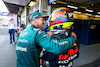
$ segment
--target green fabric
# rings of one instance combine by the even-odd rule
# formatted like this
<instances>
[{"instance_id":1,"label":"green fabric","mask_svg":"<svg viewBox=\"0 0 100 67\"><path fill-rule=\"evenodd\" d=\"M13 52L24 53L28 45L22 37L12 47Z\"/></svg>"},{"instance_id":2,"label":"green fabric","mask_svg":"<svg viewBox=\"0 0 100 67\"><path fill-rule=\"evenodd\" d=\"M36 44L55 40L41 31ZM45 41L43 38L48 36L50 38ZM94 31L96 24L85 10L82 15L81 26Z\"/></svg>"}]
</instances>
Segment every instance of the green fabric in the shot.
<instances>
[{"instance_id":1,"label":"green fabric","mask_svg":"<svg viewBox=\"0 0 100 67\"><path fill-rule=\"evenodd\" d=\"M16 47L17 62L17 67L39 67L39 53L41 49L41 47L45 49L49 52L56 54L60 54L67 51L71 46L74 42L75 41L74 37L71 37L73 36L67 38L63 40L58 40L47 35L44 31L34 29L37 27L33 26L35 25L29 24L28 25L21 33L18 39L18 41Z\"/></svg>"},{"instance_id":2,"label":"green fabric","mask_svg":"<svg viewBox=\"0 0 100 67\"><path fill-rule=\"evenodd\" d=\"M38 18L36 17L42 16L42 14L38 12L34 12L30 17L30 21L31 20L34 18Z\"/></svg>"}]
</instances>

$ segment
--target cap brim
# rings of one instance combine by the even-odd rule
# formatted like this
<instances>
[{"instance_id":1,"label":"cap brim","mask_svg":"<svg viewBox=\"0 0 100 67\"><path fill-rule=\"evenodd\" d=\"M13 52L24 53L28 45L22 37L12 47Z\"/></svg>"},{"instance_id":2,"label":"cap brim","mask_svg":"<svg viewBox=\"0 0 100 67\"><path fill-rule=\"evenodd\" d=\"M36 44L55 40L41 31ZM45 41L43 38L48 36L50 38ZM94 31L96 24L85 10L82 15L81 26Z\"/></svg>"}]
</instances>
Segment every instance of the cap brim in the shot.
<instances>
[{"instance_id":1,"label":"cap brim","mask_svg":"<svg viewBox=\"0 0 100 67\"><path fill-rule=\"evenodd\" d=\"M50 16L39 16L37 17L41 17L46 18Z\"/></svg>"}]
</instances>

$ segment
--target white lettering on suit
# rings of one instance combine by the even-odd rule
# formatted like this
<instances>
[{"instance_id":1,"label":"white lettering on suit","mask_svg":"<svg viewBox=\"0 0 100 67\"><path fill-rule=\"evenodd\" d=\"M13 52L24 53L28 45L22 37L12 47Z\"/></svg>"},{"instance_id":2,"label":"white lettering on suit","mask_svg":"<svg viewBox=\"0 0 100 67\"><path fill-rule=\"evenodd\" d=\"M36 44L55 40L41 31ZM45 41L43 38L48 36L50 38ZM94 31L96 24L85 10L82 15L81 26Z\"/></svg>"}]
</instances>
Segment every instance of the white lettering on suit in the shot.
<instances>
[{"instance_id":1,"label":"white lettering on suit","mask_svg":"<svg viewBox=\"0 0 100 67\"><path fill-rule=\"evenodd\" d=\"M18 42L28 43L28 40L22 39L18 39Z\"/></svg>"},{"instance_id":2,"label":"white lettering on suit","mask_svg":"<svg viewBox=\"0 0 100 67\"><path fill-rule=\"evenodd\" d=\"M57 40L52 40L59 45L63 45L68 43L68 41L59 42L59 44Z\"/></svg>"},{"instance_id":3,"label":"white lettering on suit","mask_svg":"<svg viewBox=\"0 0 100 67\"><path fill-rule=\"evenodd\" d=\"M29 33L27 32L23 32L25 33L20 33L20 37L23 37Z\"/></svg>"},{"instance_id":4,"label":"white lettering on suit","mask_svg":"<svg viewBox=\"0 0 100 67\"><path fill-rule=\"evenodd\" d=\"M16 46L16 50L18 50L22 51L27 52L27 48L25 46L25 48L18 46Z\"/></svg>"}]
</instances>

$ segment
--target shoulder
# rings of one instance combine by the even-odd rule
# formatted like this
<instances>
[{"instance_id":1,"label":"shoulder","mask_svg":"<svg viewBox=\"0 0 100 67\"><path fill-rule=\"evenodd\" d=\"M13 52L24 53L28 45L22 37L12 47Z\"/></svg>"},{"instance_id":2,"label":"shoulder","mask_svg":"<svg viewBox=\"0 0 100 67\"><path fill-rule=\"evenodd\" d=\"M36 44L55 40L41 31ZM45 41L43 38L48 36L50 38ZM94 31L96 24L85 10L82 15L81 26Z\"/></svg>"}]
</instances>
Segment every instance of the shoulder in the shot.
<instances>
[{"instance_id":1,"label":"shoulder","mask_svg":"<svg viewBox=\"0 0 100 67\"><path fill-rule=\"evenodd\" d=\"M44 34L43 33L45 34L45 32L41 30L38 30L39 35L40 34Z\"/></svg>"}]
</instances>

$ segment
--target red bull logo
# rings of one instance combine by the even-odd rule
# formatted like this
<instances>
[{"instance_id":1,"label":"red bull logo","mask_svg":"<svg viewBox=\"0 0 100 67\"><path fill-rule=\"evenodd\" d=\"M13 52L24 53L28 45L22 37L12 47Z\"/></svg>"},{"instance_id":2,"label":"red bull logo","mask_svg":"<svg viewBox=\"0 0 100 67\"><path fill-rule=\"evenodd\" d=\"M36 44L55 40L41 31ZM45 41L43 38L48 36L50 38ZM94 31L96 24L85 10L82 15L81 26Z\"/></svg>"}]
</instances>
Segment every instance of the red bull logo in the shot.
<instances>
[{"instance_id":1,"label":"red bull logo","mask_svg":"<svg viewBox=\"0 0 100 67\"><path fill-rule=\"evenodd\" d=\"M59 20L57 19L52 22L50 22L50 26L57 24L64 22L65 22L63 17L62 19L61 17L61 20Z\"/></svg>"},{"instance_id":2,"label":"red bull logo","mask_svg":"<svg viewBox=\"0 0 100 67\"><path fill-rule=\"evenodd\" d=\"M68 56L73 56L76 52L77 54L79 50L78 45L75 50L71 49L70 49L67 54L68 55L64 54L59 55L59 60L64 60L68 58L70 57Z\"/></svg>"}]
</instances>

